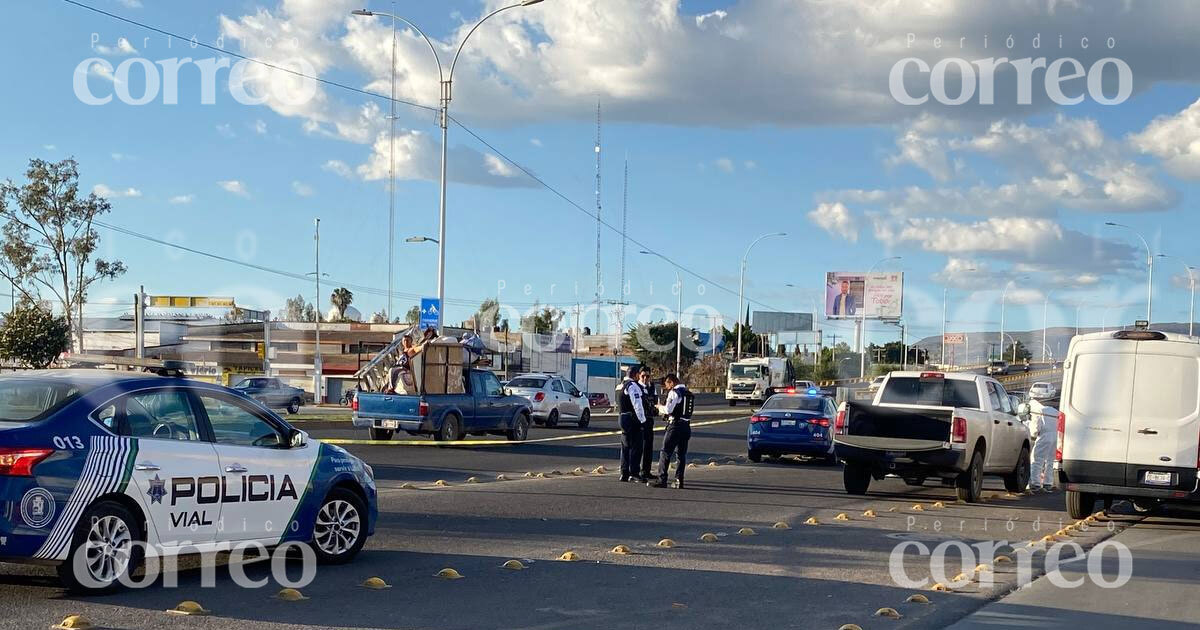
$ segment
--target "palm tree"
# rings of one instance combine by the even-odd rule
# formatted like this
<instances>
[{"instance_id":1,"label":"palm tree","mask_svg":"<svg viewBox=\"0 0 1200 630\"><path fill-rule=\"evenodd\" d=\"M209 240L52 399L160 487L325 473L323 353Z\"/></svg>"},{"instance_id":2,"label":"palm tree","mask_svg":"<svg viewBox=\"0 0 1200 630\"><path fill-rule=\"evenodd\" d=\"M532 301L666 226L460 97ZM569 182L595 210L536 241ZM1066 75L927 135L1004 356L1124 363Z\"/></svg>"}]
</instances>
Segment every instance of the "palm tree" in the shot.
<instances>
[{"instance_id":1,"label":"palm tree","mask_svg":"<svg viewBox=\"0 0 1200 630\"><path fill-rule=\"evenodd\" d=\"M346 311L353 301L353 293L348 289L344 287L339 287L333 291L330 297L331 304L337 309L339 316L339 320L344 320Z\"/></svg>"}]
</instances>

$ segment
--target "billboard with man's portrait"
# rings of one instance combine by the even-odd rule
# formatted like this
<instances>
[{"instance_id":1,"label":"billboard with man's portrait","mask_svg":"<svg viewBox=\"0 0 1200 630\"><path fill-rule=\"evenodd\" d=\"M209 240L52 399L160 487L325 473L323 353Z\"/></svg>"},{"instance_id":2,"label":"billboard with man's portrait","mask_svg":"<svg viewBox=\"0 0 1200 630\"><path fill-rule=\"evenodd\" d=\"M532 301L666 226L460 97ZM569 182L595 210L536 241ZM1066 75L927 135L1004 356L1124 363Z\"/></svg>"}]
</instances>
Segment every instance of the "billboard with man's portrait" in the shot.
<instances>
[{"instance_id":1,"label":"billboard with man's portrait","mask_svg":"<svg viewBox=\"0 0 1200 630\"><path fill-rule=\"evenodd\" d=\"M902 314L903 290L903 272L873 272L869 275L861 272L827 272L826 277L825 296L826 302L825 313L827 318L839 319L864 317L868 319L899 319Z\"/></svg>"}]
</instances>

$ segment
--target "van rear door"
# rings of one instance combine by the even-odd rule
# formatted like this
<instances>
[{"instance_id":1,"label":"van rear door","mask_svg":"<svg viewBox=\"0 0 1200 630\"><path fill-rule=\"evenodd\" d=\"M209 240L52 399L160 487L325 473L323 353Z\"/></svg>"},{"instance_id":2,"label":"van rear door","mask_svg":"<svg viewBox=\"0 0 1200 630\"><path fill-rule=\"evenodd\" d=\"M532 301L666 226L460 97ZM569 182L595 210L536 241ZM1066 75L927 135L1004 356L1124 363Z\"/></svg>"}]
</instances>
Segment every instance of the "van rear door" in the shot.
<instances>
[{"instance_id":1,"label":"van rear door","mask_svg":"<svg viewBox=\"0 0 1200 630\"><path fill-rule=\"evenodd\" d=\"M1126 485L1176 485L1160 475L1158 479L1145 479L1146 468L1194 468L1197 463L1197 451L1200 438L1200 348L1194 343L1160 340L1137 341L1137 352L1133 385L1133 405L1129 428Z\"/></svg>"},{"instance_id":2,"label":"van rear door","mask_svg":"<svg viewBox=\"0 0 1200 630\"><path fill-rule=\"evenodd\" d=\"M1113 339L1087 339L1075 344L1069 367L1069 380L1065 383L1064 410L1066 417L1063 451L1065 459L1114 464L1105 468L1104 479L1094 481L1119 485L1124 485L1124 465L1127 461L1130 422L1133 405L1133 395L1137 342Z\"/></svg>"}]
</instances>

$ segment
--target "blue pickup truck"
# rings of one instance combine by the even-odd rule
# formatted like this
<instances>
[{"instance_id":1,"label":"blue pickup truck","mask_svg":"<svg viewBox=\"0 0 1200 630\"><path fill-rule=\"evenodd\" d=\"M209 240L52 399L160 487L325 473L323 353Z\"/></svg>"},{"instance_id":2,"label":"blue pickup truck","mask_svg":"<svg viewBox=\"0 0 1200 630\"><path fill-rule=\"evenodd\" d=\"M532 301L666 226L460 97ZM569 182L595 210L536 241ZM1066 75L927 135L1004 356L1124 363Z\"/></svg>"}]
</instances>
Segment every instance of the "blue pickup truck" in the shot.
<instances>
[{"instance_id":1,"label":"blue pickup truck","mask_svg":"<svg viewBox=\"0 0 1200 630\"><path fill-rule=\"evenodd\" d=\"M372 440L389 440L398 429L413 435L432 435L437 441L453 441L462 439L466 435L502 434L512 441L523 441L527 438L531 422L531 410L529 401L521 396L507 395L494 373L483 369L470 369L463 372L465 394L439 394L407 395L359 392L352 403L354 427L368 429Z\"/></svg>"}]
</instances>

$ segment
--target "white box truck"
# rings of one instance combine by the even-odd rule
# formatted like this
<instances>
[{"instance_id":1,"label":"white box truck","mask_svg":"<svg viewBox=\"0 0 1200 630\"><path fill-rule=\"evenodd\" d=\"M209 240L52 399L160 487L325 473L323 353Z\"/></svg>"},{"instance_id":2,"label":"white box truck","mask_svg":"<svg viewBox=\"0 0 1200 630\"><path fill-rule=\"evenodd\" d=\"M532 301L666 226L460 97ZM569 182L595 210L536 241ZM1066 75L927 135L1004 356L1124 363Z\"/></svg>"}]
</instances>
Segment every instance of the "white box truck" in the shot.
<instances>
[{"instance_id":1,"label":"white box truck","mask_svg":"<svg viewBox=\"0 0 1200 630\"><path fill-rule=\"evenodd\" d=\"M740 401L763 402L777 391L794 386L795 372L789 359L780 357L767 357L763 358L748 358L732 363L728 367L725 396L730 406L735 406Z\"/></svg>"}]
</instances>

